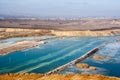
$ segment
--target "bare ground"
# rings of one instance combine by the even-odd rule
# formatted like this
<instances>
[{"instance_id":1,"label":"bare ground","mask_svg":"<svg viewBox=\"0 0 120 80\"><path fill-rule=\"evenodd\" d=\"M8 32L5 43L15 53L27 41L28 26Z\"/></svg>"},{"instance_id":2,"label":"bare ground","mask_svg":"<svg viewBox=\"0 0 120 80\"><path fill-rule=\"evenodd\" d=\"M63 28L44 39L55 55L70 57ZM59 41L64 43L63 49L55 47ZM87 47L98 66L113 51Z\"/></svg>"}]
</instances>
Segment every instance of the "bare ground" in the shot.
<instances>
[{"instance_id":1,"label":"bare ground","mask_svg":"<svg viewBox=\"0 0 120 80\"><path fill-rule=\"evenodd\" d=\"M39 29L54 30L103 30L108 29L106 30L111 29L120 29L120 19L96 19L93 18L89 19L77 19L79 20L75 19L77 20L72 19L70 20L58 19L50 20L52 19L44 20L28 20L12 19L4 19L2 20L1 18L0 23L0 27L3 27L16 28L14 27L19 28L26 28Z\"/></svg>"},{"instance_id":2,"label":"bare ground","mask_svg":"<svg viewBox=\"0 0 120 80\"><path fill-rule=\"evenodd\" d=\"M0 55L4 55L8 53L16 51L21 50L28 48L33 47L40 44L44 44L43 43L42 41L30 40L25 40L27 41L14 42L16 43L8 44L0 46Z\"/></svg>"},{"instance_id":3,"label":"bare ground","mask_svg":"<svg viewBox=\"0 0 120 80\"><path fill-rule=\"evenodd\" d=\"M34 74L22 73L24 74L20 73L22 74L6 74L0 75L0 80L120 80L120 78L112 77L105 76L97 74L54 74L48 75L38 74Z\"/></svg>"}]
</instances>

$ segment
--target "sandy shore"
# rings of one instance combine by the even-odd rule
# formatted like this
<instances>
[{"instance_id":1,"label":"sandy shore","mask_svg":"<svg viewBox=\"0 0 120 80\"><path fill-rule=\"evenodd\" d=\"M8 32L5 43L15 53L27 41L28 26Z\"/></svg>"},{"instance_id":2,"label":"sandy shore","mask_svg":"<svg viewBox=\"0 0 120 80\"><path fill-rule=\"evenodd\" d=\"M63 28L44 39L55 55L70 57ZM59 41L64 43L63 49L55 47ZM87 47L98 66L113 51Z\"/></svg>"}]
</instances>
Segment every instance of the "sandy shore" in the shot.
<instances>
[{"instance_id":1,"label":"sandy shore","mask_svg":"<svg viewBox=\"0 0 120 80\"><path fill-rule=\"evenodd\" d=\"M44 42L43 41L31 40L22 40L24 41L20 41L10 44L8 44L0 46L0 55L4 55L12 52L21 50L25 49L36 46L40 44L44 44Z\"/></svg>"},{"instance_id":2,"label":"sandy shore","mask_svg":"<svg viewBox=\"0 0 120 80\"><path fill-rule=\"evenodd\" d=\"M0 75L0 80L120 80L120 78L115 77L111 77L105 76L98 74L53 74L49 75L37 74L31 73L33 74L23 73L25 74L22 73L20 74L6 74Z\"/></svg>"}]
</instances>

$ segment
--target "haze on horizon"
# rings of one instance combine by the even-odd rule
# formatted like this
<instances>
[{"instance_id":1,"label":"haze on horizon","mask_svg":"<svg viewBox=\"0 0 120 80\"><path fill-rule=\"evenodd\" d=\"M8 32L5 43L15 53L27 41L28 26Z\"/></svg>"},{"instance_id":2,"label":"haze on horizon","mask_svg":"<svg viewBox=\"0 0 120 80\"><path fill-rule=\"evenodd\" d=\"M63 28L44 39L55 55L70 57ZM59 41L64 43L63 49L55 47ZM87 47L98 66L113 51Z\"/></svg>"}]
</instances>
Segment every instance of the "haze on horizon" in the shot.
<instances>
[{"instance_id":1,"label":"haze on horizon","mask_svg":"<svg viewBox=\"0 0 120 80\"><path fill-rule=\"evenodd\" d=\"M15 16L19 15L23 16L25 15L30 16L47 17L120 17L120 0L0 0L0 15L10 15Z\"/></svg>"}]
</instances>

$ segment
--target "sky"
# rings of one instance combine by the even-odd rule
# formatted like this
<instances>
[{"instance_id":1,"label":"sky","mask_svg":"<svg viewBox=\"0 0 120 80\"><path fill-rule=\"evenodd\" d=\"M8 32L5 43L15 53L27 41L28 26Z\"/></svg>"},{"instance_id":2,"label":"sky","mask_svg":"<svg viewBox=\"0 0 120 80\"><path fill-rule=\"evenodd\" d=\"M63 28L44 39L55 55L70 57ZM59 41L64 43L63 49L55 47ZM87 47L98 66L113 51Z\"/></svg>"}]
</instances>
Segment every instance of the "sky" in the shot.
<instances>
[{"instance_id":1,"label":"sky","mask_svg":"<svg viewBox=\"0 0 120 80\"><path fill-rule=\"evenodd\" d=\"M20 15L34 16L51 17L55 17L53 16L60 17L115 17L113 16L119 17L120 15L120 0L0 0L0 14L9 15L15 15L13 16Z\"/></svg>"}]
</instances>

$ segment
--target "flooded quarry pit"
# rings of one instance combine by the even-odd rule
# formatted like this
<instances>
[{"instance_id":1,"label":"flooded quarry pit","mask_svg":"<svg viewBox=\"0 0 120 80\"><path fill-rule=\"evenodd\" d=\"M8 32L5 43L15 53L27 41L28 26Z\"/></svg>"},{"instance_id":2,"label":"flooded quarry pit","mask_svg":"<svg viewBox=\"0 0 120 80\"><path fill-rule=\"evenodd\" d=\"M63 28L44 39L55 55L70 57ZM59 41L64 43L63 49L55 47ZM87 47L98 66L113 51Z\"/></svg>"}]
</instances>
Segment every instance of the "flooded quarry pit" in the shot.
<instances>
[{"instance_id":1,"label":"flooded quarry pit","mask_svg":"<svg viewBox=\"0 0 120 80\"><path fill-rule=\"evenodd\" d=\"M76 68L75 64L81 62L81 61L90 65L94 66L99 67L98 70L100 70L102 69L103 71L99 71L100 75L104 73L102 72L106 72L105 75L120 76L115 73L115 75L110 73L108 74L106 70L105 68L112 70L111 69L111 68L106 67L102 67L102 65L108 65L106 64L111 63L113 62L114 64L109 64L111 66L118 65L119 63L118 56L116 56L119 51L118 52L115 50L120 48L120 46L119 45L115 47L114 52L116 51L116 54L113 53L112 50L108 50L111 51L108 55L107 49L108 48L113 49L109 46L114 46L115 43L116 45L120 42L118 41L119 42L115 41L115 39L120 37L120 36L108 37L69 37L59 38L55 38L52 36L44 36L40 37L27 37L11 38L4 40L0 41L0 48L4 48L4 46L9 45L9 46L12 45L17 42L22 41L33 41L42 39L46 44L37 44L34 46L19 50L8 53L9 54L0 55L0 74L11 73L40 73L44 74L57 73L61 73L59 74L65 73L63 74L72 73L93 73L92 71L86 70ZM101 60L95 60L91 57L95 55L101 55L106 56L104 55L115 57L110 60L103 59ZM100 46L104 44L105 43L107 44L101 47ZM91 56L90 57L91 53L96 53ZM93 72L97 74L97 70ZM33 43L35 42L31 42L31 44ZM115 61L117 63L114 63L114 62ZM113 69L112 72L114 72ZM45 39L48 38L50 39ZM108 43L105 42L107 41ZM105 53L107 54L104 54Z\"/></svg>"}]
</instances>

